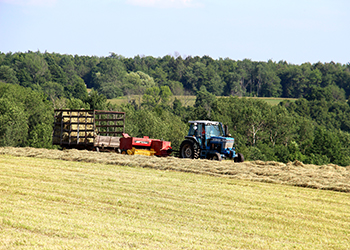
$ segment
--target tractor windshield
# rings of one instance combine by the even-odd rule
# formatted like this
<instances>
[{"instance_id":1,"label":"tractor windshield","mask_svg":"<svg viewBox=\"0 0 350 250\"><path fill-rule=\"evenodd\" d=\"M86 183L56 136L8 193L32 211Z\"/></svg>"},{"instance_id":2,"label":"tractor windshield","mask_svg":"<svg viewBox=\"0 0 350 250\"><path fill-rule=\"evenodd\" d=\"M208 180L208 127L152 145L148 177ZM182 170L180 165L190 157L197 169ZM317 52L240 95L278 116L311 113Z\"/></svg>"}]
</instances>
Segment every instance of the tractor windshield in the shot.
<instances>
[{"instance_id":1,"label":"tractor windshield","mask_svg":"<svg viewBox=\"0 0 350 250\"><path fill-rule=\"evenodd\" d=\"M205 126L206 132L206 134L208 138L210 137L217 136L221 137L225 136L224 133L223 129L221 124L213 125L212 123L211 125L207 125Z\"/></svg>"},{"instance_id":2,"label":"tractor windshield","mask_svg":"<svg viewBox=\"0 0 350 250\"><path fill-rule=\"evenodd\" d=\"M203 123L202 123L195 124L191 124L189 131L188 136L193 136L200 137L205 135L207 139L214 136L223 137L225 136L225 134L221 123L216 123L218 124L212 123L207 124Z\"/></svg>"},{"instance_id":3,"label":"tractor windshield","mask_svg":"<svg viewBox=\"0 0 350 250\"><path fill-rule=\"evenodd\" d=\"M205 125L200 123L196 125L192 124L191 124L188 135L191 136L200 136L203 130L203 126Z\"/></svg>"}]
</instances>

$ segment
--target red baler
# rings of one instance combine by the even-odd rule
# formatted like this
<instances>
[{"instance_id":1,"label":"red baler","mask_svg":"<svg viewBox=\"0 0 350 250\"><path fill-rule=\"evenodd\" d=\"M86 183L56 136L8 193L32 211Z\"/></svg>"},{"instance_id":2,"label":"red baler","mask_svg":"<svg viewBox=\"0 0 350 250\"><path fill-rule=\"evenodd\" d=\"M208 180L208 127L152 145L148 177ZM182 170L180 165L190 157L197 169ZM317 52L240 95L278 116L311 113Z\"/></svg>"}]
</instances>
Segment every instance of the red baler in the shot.
<instances>
[{"instance_id":1,"label":"red baler","mask_svg":"<svg viewBox=\"0 0 350 250\"><path fill-rule=\"evenodd\" d=\"M170 155L172 153L171 142L157 139L151 139L147 136L142 137L144 138L131 137L127 134L123 134L123 136L120 140L120 149L123 154L127 154L132 155L136 154L139 155L146 155L151 156L153 155L165 157Z\"/></svg>"}]
</instances>

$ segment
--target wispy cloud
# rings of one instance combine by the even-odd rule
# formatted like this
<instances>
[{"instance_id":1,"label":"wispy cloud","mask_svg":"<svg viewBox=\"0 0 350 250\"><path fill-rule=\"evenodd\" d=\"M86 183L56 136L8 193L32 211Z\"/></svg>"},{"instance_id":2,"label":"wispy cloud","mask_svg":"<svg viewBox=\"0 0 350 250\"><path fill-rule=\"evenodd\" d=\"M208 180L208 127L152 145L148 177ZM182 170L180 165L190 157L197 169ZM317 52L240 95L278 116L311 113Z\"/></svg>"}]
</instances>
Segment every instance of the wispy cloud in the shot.
<instances>
[{"instance_id":1,"label":"wispy cloud","mask_svg":"<svg viewBox=\"0 0 350 250\"><path fill-rule=\"evenodd\" d=\"M127 0L126 2L133 5L138 6L148 7L167 8L179 8L198 7L202 5L198 3L193 0Z\"/></svg>"},{"instance_id":2,"label":"wispy cloud","mask_svg":"<svg viewBox=\"0 0 350 250\"><path fill-rule=\"evenodd\" d=\"M0 3L4 3L16 5L25 6L51 6L55 4L57 0L0 0Z\"/></svg>"}]
</instances>

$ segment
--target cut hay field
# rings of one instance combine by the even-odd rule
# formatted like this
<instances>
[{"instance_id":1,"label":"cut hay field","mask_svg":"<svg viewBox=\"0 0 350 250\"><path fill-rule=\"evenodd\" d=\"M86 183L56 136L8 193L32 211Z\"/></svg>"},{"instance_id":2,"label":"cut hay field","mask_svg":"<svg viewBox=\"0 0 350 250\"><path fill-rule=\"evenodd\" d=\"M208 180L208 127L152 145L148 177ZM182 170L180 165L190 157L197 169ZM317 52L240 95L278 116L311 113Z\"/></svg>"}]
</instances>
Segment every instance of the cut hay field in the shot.
<instances>
[{"instance_id":1,"label":"cut hay field","mask_svg":"<svg viewBox=\"0 0 350 250\"><path fill-rule=\"evenodd\" d=\"M0 148L0 249L219 249L350 249L350 181L349 168L342 168L334 165L320 166L304 165L298 162L287 164L272 162L249 162L237 164L229 161L217 162L202 160L195 160L133 156L72 150L63 151L27 148L7 148Z\"/></svg>"},{"instance_id":2,"label":"cut hay field","mask_svg":"<svg viewBox=\"0 0 350 250\"><path fill-rule=\"evenodd\" d=\"M140 104L142 100L142 95L131 95L129 96L123 96L116 98L112 99L108 99L109 102L113 104L119 105L123 104L127 104L128 102L135 101L136 104L140 105ZM171 101L173 102L175 99L176 98L180 100L183 106L192 106L195 104L196 96L184 95L180 95L182 96L173 96Z\"/></svg>"},{"instance_id":3,"label":"cut hay field","mask_svg":"<svg viewBox=\"0 0 350 250\"><path fill-rule=\"evenodd\" d=\"M142 99L142 96L136 95L133 95L129 96L124 96L113 99L111 99L107 100L113 104L122 105L120 104L125 104L131 101L131 100L135 100L135 101L138 105ZM282 101L287 100L294 101L297 99L291 98L284 98L264 97L245 97L247 98L251 98L253 99L266 101L268 104L273 105L277 105ZM172 98L172 102L176 98L181 101L183 106L192 106L195 104L196 96L182 95L180 96L173 96ZM219 97L222 98L228 98L226 97Z\"/></svg>"}]
</instances>

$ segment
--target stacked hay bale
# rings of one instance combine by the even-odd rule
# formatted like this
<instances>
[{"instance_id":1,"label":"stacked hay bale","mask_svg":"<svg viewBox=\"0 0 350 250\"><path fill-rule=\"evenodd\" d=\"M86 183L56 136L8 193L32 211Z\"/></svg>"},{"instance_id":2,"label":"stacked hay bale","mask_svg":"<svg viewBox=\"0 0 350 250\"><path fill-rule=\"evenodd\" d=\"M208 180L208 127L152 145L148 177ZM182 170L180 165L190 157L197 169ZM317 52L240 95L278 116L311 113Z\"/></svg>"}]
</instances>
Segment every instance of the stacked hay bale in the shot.
<instances>
[{"instance_id":1,"label":"stacked hay bale","mask_svg":"<svg viewBox=\"0 0 350 250\"><path fill-rule=\"evenodd\" d=\"M94 130L93 121L93 115L89 113L89 112L85 110L79 111L68 111L60 111L56 113L55 120L53 138L53 144L59 144L62 136L62 142L67 143L72 143L74 144L79 143L83 143L92 144L94 141L94 135L93 128Z\"/></svg>"}]
</instances>

